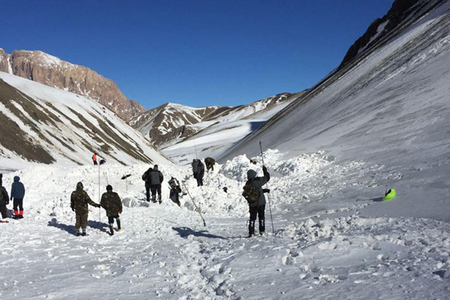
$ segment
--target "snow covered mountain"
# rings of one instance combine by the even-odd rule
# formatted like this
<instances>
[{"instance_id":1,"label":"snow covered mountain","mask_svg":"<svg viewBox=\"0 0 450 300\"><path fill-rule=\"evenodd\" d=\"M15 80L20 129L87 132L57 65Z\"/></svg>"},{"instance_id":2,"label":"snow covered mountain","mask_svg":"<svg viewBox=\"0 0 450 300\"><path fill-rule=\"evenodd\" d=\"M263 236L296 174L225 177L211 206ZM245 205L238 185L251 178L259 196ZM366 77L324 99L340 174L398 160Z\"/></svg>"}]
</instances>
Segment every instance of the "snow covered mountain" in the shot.
<instances>
[{"instance_id":1,"label":"snow covered mountain","mask_svg":"<svg viewBox=\"0 0 450 300\"><path fill-rule=\"evenodd\" d=\"M137 129L143 134L147 136L152 143L161 149L167 148L173 146L178 148L191 147L194 139L200 137L209 140L214 140L221 144L218 135L220 131L235 127L238 121L243 125L252 123L254 119L258 119L258 124L269 118L282 108L291 102L295 99L300 97L305 92L301 92L296 94L284 93L280 94L245 105L235 107L219 106L211 106L196 108L172 103L168 103L154 109L150 110L131 120L130 124ZM253 126L250 131L246 129L243 135L235 136L241 138L257 127ZM202 150L202 142L197 140L200 152ZM192 147L191 151L194 152Z\"/></svg>"},{"instance_id":2,"label":"snow covered mountain","mask_svg":"<svg viewBox=\"0 0 450 300\"><path fill-rule=\"evenodd\" d=\"M87 98L96 100L113 111L124 120L128 120L137 115L145 111L144 107L136 101L127 99L113 81L102 76L89 68L64 61L56 57L40 51L34 51L16 50L10 55L0 48L0 71L15 75L53 87L64 90L69 91Z\"/></svg>"},{"instance_id":3,"label":"snow covered mountain","mask_svg":"<svg viewBox=\"0 0 450 300\"><path fill-rule=\"evenodd\" d=\"M0 129L0 143L2 147L0 151L2 169L14 169L26 165L30 162L49 164L55 163L76 164L90 164L92 152L96 151L110 163L118 163L124 165L140 162L150 163L155 162L168 162L144 137L107 108L97 102L72 93L60 90L6 73L0 71L0 121L2 125Z\"/></svg>"}]
</instances>

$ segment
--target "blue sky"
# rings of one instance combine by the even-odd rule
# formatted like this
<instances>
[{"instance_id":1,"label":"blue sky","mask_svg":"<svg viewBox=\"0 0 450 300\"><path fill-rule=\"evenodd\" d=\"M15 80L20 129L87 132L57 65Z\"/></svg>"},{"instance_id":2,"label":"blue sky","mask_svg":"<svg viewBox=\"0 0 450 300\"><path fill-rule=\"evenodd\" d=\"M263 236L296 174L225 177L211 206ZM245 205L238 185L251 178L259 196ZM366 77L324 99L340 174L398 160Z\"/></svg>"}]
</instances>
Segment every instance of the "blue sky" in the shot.
<instances>
[{"instance_id":1,"label":"blue sky","mask_svg":"<svg viewBox=\"0 0 450 300\"><path fill-rule=\"evenodd\" d=\"M191 106L222 105L238 105L245 104L283 92L297 92L312 86L338 65L353 42L362 35L373 20L386 14L394 0L183 0L142 0L119 1L115 0L41 1L15 0L2 3L0 13L1 47L9 54L14 50L40 50L72 63L84 65L115 81L127 98L137 100L148 110L167 102L173 102Z\"/></svg>"}]
</instances>

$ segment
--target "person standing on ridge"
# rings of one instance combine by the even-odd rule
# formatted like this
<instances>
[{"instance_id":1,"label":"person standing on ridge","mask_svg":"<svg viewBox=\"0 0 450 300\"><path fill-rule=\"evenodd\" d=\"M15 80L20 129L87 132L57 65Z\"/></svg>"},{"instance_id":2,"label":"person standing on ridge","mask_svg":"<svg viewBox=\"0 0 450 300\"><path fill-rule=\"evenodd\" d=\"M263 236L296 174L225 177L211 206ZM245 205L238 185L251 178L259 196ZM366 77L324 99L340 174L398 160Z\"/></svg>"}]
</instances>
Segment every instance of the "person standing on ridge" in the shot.
<instances>
[{"instance_id":1,"label":"person standing on ridge","mask_svg":"<svg viewBox=\"0 0 450 300\"><path fill-rule=\"evenodd\" d=\"M210 157L206 157L205 159L205 163L206 165L207 171L211 170L214 171L215 160L214 159Z\"/></svg>"},{"instance_id":2,"label":"person standing on ridge","mask_svg":"<svg viewBox=\"0 0 450 300\"><path fill-rule=\"evenodd\" d=\"M169 196L172 201L179 206L181 206L179 199L179 193L181 192L181 188L179 182L176 178L172 177L171 178L168 183L171 189L170 192L170 196Z\"/></svg>"},{"instance_id":3,"label":"person standing on ridge","mask_svg":"<svg viewBox=\"0 0 450 300\"><path fill-rule=\"evenodd\" d=\"M25 188L22 182L20 182L20 177L15 175L14 180L14 181L11 188L11 200L13 200L14 216L15 219L23 218L23 201L25 194Z\"/></svg>"},{"instance_id":4,"label":"person standing on ridge","mask_svg":"<svg viewBox=\"0 0 450 300\"><path fill-rule=\"evenodd\" d=\"M98 160L97 154L95 151L92 157L92 160L94 165L98 165L97 158Z\"/></svg>"},{"instance_id":5,"label":"person standing on ridge","mask_svg":"<svg viewBox=\"0 0 450 300\"><path fill-rule=\"evenodd\" d=\"M76 235L80 237L80 226L82 229L81 236L86 236L86 231L88 216L88 204L96 207L100 207L100 205L92 201L89 196L84 189L82 182L77 182L76 190L72 192L71 197L71 208L76 214L76 221L75 225L76 231Z\"/></svg>"},{"instance_id":6,"label":"person standing on ridge","mask_svg":"<svg viewBox=\"0 0 450 300\"><path fill-rule=\"evenodd\" d=\"M115 191L114 193L111 185L107 185L106 190L108 191L102 195L100 205L105 209L107 214L110 231L110 235L114 235L113 225L114 223L114 219L116 219L118 230L120 233L121 229L121 223L120 219L119 214L121 214L123 209L122 202L119 196Z\"/></svg>"},{"instance_id":7,"label":"person standing on ridge","mask_svg":"<svg viewBox=\"0 0 450 300\"><path fill-rule=\"evenodd\" d=\"M154 165L153 170L149 172L150 182L150 187L152 195L152 202L156 203L156 193L158 193L158 199L160 205L162 203L161 190L161 185L164 179L164 177L162 173L158 170L158 165Z\"/></svg>"},{"instance_id":8,"label":"person standing on ridge","mask_svg":"<svg viewBox=\"0 0 450 300\"><path fill-rule=\"evenodd\" d=\"M249 212L250 216L249 227L249 237L254 236L255 232L255 226L256 218L258 215L259 223L259 231L260 235L263 235L265 231L265 206L266 202L264 192L269 192L269 189L262 189L263 185L267 183L270 179L270 175L267 170L265 166L262 167L264 175L263 177L257 177L257 172L251 169L247 171L247 175L248 179L246 185L250 184L257 188L258 190L257 196L254 202L249 202Z\"/></svg>"},{"instance_id":9,"label":"person standing on ridge","mask_svg":"<svg viewBox=\"0 0 450 300\"><path fill-rule=\"evenodd\" d=\"M203 186L203 179L205 171L205 167L201 160L199 159L197 159L197 182L198 186Z\"/></svg>"}]
</instances>

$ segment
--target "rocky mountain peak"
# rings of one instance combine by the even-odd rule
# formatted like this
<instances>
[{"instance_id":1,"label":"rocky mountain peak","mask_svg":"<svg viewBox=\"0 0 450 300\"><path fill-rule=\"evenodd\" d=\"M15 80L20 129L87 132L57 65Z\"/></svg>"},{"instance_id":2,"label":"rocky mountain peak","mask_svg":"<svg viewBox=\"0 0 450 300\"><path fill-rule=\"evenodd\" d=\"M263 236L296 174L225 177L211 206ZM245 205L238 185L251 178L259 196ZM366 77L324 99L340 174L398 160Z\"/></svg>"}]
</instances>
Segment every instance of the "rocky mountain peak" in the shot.
<instances>
[{"instance_id":1,"label":"rocky mountain peak","mask_svg":"<svg viewBox=\"0 0 450 300\"><path fill-rule=\"evenodd\" d=\"M86 67L77 65L64 61L59 58L40 51L14 50L10 56L2 49L0 49L0 71L5 72L47 85L53 87L71 92L97 101L110 109L123 119L127 121L133 117L145 111L145 108L136 101L131 101L124 95L113 81L104 77L96 72Z\"/></svg>"}]
</instances>

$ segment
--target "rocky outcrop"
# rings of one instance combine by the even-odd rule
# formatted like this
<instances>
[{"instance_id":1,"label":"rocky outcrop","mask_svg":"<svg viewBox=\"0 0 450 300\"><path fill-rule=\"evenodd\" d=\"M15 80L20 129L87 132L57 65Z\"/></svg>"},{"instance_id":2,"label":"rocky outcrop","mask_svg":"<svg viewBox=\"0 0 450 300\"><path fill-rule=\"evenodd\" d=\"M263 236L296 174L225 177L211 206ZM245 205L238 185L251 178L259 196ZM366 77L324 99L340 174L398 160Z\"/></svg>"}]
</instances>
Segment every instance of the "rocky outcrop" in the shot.
<instances>
[{"instance_id":1,"label":"rocky outcrop","mask_svg":"<svg viewBox=\"0 0 450 300\"><path fill-rule=\"evenodd\" d=\"M53 87L69 91L97 101L110 109L123 119L127 121L133 117L145 111L144 107L137 102L128 100L113 81L102 76L87 67L72 64L40 51L15 51L9 56L2 50L0 53L0 70L6 72Z\"/></svg>"},{"instance_id":2,"label":"rocky outcrop","mask_svg":"<svg viewBox=\"0 0 450 300\"><path fill-rule=\"evenodd\" d=\"M426 11L439 4L441 1L437 0L433 1L425 0L396 0L386 15L373 21L366 31L349 49L341 63L339 69L343 68L346 64L356 57L358 56L368 48L374 45L393 32L403 26L405 26L405 21L413 21L412 17L416 11Z\"/></svg>"}]
</instances>

